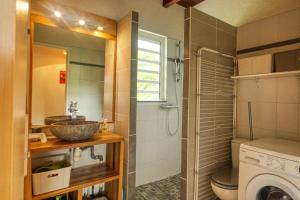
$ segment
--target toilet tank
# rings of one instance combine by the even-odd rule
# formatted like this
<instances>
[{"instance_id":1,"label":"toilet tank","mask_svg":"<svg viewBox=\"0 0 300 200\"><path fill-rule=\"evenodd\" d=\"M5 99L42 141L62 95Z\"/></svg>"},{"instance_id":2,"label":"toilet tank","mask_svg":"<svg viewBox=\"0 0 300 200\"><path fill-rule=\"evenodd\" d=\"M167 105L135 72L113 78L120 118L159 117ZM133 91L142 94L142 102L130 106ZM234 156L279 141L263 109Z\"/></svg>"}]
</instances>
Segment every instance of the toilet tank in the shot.
<instances>
[{"instance_id":1,"label":"toilet tank","mask_svg":"<svg viewBox=\"0 0 300 200\"><path fill-rule=\"evenodd\" d=\"M240 145L245 142L249 141L248 139L242 138L236 138L232 140L231 143L232 160L232 164L233 168L239 168L239 155Z\"/></svg>"}]
</instances>

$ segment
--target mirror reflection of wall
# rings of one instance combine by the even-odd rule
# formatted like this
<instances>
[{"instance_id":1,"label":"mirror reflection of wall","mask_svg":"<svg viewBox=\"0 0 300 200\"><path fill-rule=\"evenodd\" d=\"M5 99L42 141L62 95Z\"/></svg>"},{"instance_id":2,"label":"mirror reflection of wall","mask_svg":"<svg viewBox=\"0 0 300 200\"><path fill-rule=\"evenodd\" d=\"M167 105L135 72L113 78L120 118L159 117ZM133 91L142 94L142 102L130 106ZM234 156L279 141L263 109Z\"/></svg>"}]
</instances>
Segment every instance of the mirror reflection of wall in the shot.
<instances>
[{"instance_id":1,"label":"mirror reflection of wall","mask_svg":"<svg viewBox=\"0 0 300 200\"><path fill-rule=\"evenodd\" d=\"M65 90L59 92L55 90L54 85L59 82L58 80L61 69L56 71L51 79L47 69L45 73L44 81L48 83L49 90L44 90L47 94L55 99L48 98L45 101L47 95L42 98L38 98L34 93L32 96L32 124L44 124L44 118L48 116L63 115L68 113L68 107L71 101L75 101L78 102L79 115L84 115L87 120L98 121L102 119L103 113L104 85L104 80L105 48L106 40L101 38L74 32L59 28L36 24L34 38L34 48L54 49L51 46L59 47L65 49L68 54L65 58L64 67L65 65L64 71L66 71L66 82L58 85ZM32 84L34 89L41 91L40 85L37 81L42 77L34 78ZM33 62L40 62L40 51L36 52L33 52ZM45 54L44 57L53 60L50 55ZM34 109L35 104L42 108L38 110ZM55 104L57 109L51 109L51 104ZM48 113L47 108L52 111ZM44 109L44 113L40 111Z\"/></svg>"},{"instance_id":2,"label":"mirror reflection of wall","mask_svg":"<svg viewBox=\"0 0 300 200\"><path fill-rule=\"evenodd\" d=\"M44 124L44 118L47 116L60 115L64 115L65 111L65 100L66 86L63 82L63 75L66 71L67 57L65 49L56 48L47 46L35 45L33 47L33 62L32 77L33 81L32 88L32 113L34 113L32 116L32 124Z\"/></svg>"}]
</instances>

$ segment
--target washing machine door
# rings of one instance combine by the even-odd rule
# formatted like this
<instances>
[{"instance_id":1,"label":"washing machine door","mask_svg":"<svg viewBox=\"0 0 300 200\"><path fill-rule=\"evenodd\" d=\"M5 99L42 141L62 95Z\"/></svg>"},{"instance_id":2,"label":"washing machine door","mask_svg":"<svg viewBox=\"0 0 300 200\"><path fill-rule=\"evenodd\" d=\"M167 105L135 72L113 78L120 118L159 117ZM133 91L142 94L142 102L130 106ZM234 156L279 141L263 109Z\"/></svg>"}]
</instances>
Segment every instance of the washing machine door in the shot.
<instances>
[{"instance_id":1,"label":"washing machine door","mask_svg":"<svg viewBox=\"0 0 300 200\"><path fill-rule=\"evenodd\" d=\"M246 200L300 200L300 188L299 188L295 185L284 178L282 177L270 174L264 174L255 177L248 183L246 191Z\"/></svg>"}]
</instances>

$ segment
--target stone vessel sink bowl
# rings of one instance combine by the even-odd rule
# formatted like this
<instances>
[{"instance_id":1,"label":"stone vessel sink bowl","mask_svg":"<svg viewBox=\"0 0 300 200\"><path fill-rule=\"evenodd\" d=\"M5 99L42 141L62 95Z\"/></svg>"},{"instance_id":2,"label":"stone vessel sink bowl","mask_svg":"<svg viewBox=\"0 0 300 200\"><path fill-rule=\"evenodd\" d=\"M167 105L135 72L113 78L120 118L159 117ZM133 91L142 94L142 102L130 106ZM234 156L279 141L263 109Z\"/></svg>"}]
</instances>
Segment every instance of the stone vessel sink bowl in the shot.
<instances>
[{"instance_id":1,"label":"stone vessel sink bowl","mask_svg":"<svg viewBox=\"0 0 300 200\"><path fill-rule=\"evenodd\" d=\"M71 115L62 115L60 116L54 116L46 117L45 120L44 119L46 125L50 125L54 123L67 121L71 121L72 119L71 120ZM75 121L73 120L79 121L85 121L86 117L85 119L85 116L79 116L81 115L75 117L77 118L72 120Z\"/></svg>"},{"instance_id":2,"label":"stone vessel sink bowl","mask_svg":"<svg viewBox=\"0 0 300 200\"><path fill-rule=\"evenodd\" d=\"M95 134L99 132L100 124L99 122L93 121L80 121L72 121L58 122L50 125L49 128L52 134L61 139L68 141L78 141L85 140L90 138Z\"/></svg>"}]
</instances>

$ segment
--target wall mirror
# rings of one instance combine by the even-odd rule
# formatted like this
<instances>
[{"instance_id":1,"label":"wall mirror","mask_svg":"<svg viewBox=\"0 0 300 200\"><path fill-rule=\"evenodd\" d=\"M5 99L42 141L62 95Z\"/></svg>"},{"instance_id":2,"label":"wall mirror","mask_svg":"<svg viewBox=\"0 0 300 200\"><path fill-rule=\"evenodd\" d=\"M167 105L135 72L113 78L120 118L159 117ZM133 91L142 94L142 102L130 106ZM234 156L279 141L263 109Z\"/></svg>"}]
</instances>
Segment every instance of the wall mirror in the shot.
<instances>
[{"instance_id":1,"label":"wall mirror","mask_svg":"<svg viewBox=\"0 0 300 200\"><path fill-rule=\"evenodd\" d=\"M115 31L116 23L112 20L70 8L58 5L49 6L49 1L33 1L31 17L31 82L30 112L31 125L45 125L45 118L52 116L59 116L70 115L69 108L72 102L76 102L78 111L77 115L81 115L85 116L86 120L99 121L106 119L114 122L115 73L116 46L115 35Z\"/></svg>"}]
</instances>

